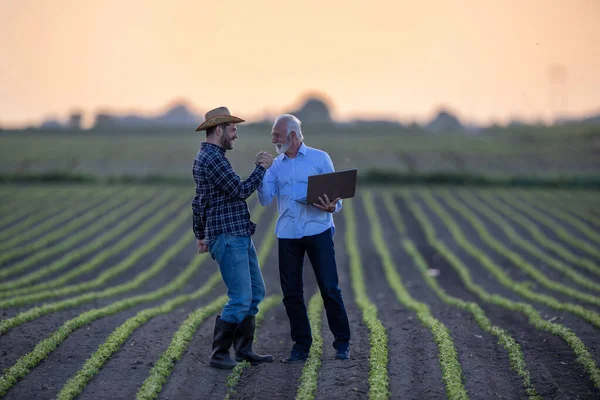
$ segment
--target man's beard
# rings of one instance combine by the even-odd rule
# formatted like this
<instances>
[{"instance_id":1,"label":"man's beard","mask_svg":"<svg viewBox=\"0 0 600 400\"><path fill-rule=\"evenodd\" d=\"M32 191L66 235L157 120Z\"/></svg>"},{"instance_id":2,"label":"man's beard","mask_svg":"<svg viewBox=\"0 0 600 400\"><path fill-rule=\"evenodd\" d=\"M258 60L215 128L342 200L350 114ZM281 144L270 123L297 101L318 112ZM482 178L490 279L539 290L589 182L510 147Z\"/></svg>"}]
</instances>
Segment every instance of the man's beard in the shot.
<instances>
[{"instance_id":1,"label":"man's beard","mask_svg":"<svg viewBox=\"0 0 600 400\"><path fill-rule=\"evenodd\" d=\"M286 152L289 148L291 145L291 139L288 137L286 137L286 141L284 144L278 143L275 144L275 147L278 154L282 154Z\"/></svg>"},{"instance_id":2,"label":"man's beard","mask_svg":"<svg viewBox=\"0 0 600 400\"><path fill-rule=\"evenodd\" d=\"M224 135L221 137L220 146L223 148L227 150L229 150L233 149L233 139L230 139Z\"/></svg>"}]
</instances>

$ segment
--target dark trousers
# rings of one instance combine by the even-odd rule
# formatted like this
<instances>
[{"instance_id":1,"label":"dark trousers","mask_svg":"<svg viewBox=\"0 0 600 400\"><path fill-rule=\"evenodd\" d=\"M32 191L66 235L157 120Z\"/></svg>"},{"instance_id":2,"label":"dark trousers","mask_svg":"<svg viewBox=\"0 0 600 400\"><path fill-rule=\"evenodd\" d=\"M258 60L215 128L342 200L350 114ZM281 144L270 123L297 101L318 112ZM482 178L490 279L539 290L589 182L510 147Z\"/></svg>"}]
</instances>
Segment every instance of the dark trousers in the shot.
<instances>
[{"instance_id":1,"label":"dark trousers","mask_svg":"<svg viewBox=\"0 0 600 400\"><path fill-rule=\"evenodd\" d=\"M284 295L283 301L290 322L291 334L295 349L304 352L308 352L312 343L311 331L306 307L303 295L303 264L305 252L307 254L312 265L324 304L329 327L335 339L333 345L336 349L340 346L347 346L350 339L349 323L338 282L338 278L332 230L331 228L322 233L297 239L278 239L279 266L281 287Z\"/></svg>"}]
</instances>

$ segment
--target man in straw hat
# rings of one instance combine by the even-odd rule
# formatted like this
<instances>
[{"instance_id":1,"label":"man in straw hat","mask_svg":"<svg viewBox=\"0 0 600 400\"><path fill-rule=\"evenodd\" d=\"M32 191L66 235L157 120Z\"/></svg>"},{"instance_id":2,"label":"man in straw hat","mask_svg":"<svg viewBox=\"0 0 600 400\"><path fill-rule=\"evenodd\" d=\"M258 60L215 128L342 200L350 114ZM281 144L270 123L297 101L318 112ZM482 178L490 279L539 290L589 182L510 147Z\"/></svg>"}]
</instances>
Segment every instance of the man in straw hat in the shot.
<instances>
[{"instance_id":1,"label":"man in straw hat","mask_svg":"<svg viewBox=\"0 0 600 400\"><path fill-rule=\"evenodd\" d=\"M350 333L349 322L339 286L333 238L335 229L333 214L342 210L342 199L330 199L325 195L319 198L319 203L310 205L294 201L307 191L308 176L318 174L333 172L334 168L329 155L325 152L305 145L300 120L293 115L284 114L277 117L272 129L272 141L279 155L274 161L272 166L266 173L258 190L259 202L265 207L276 197L279 216L276 226L276 234L278 238L278 249L280 280L284 297L283 300L290 323L291 337L294 343L289 356L281 361L285 363L303 363L307 358L312 342L312 336L303 293L303 261L306 253L312 265L324 304L329 327L334 337L333 346L336 350L335 359L344 360L349 359L349 347Z\"/></svg>"},{"instance_id":2,"label":"man in straw hat","mask_svg":"<svg viewBox=\"0 0 600 400\"><path fill-rule=\"evenodd\" d=\"M273 157L265 152L258 153L255 160L255 168L247 180L242 180L235 172L225 155L227 150L233 149L235 140L238 136L236 124L245 121L231 114L226 107L219 107L206 113L205 120L195 131L206 131L206 138L196 156L193 167L193 175L196 186L196 194L192 203L193 217L193 228L197 243L199 253L208 252L218 264L224 282L227 287L229 300L224 307L220 316L216 316L210 365L222 369L233 369L237 363L230 356L229 349L233 343L236 361L248 360L253 365L273 361L273 357L259 355L253 352L252 347L255 330L255 316L258 311L258 305L265 297L265 286L258 262L255 247L251 237L255 231L256 225L251 220L246 200L256 189L273 161Z\"/></svg>"}]
</instances>

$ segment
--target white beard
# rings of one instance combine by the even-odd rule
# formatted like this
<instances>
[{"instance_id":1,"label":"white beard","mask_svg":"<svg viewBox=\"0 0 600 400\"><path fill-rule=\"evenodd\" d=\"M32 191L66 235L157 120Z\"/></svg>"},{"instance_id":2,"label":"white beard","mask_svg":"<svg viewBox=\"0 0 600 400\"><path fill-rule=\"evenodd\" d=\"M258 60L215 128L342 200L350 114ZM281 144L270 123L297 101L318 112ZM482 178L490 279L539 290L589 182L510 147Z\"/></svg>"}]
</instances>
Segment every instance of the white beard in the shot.
<instances>
[{"instance_id":1,"label":"white beard","mask_svg":"<svg viewBox=\"0 0 600 400\"><path fill-rule=\"evenodd\" d=\"M282 154L286 152L289 148L291 145L291 141L287 139L285 144L281 144L279 143L275 145L276 150L278 154Z\"/></svg>"}]
</instances>

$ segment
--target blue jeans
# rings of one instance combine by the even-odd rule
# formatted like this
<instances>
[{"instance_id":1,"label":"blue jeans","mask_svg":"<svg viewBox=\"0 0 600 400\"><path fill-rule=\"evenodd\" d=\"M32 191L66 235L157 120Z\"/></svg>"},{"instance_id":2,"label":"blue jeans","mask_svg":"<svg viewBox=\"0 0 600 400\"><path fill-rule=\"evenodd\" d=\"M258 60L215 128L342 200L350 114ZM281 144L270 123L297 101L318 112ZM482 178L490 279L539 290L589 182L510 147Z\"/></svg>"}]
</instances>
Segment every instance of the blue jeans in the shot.
<instances>
[{"instance_id":1,"label":"blue jeans","mask_svg":"<svg viewBox=\"0 0 600 400\"><path fill-rule=\"evenodd\" d=\"M223 280L227 288L228 301L222 310L221 319L230 323L240 323L248 316L255 316L258 311L258 304L265 298L265 285L258 262L255 246L250 236L238 236L227 234L221 234L209 242L209 254L218 263Z\"/></svg>"}]
</instances>

